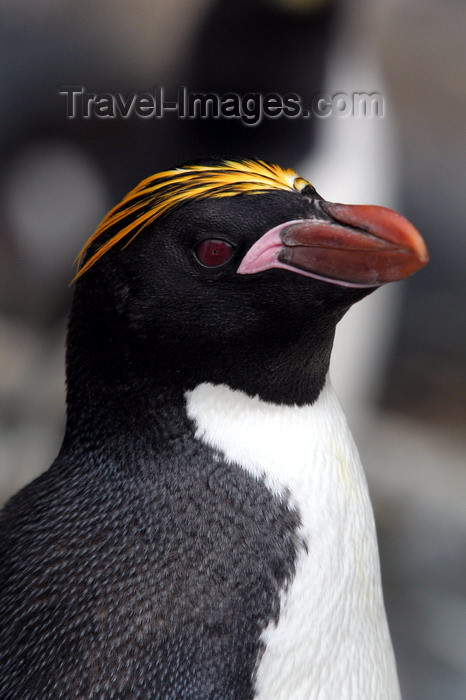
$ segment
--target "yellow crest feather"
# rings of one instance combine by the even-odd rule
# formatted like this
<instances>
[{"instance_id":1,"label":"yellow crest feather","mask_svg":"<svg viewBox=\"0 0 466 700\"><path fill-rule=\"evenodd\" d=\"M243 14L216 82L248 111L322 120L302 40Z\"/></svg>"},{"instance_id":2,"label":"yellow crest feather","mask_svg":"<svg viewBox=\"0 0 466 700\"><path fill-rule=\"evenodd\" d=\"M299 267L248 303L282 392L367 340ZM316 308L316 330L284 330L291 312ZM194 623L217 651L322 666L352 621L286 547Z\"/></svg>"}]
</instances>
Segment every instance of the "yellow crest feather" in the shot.
<instances>
[{"instance_id":1,"label":"yellow crest feather","mask_svg":"<svg viewBox=\"0 0 466 700\"><path fill-rule=\"evenodd\" d=\"M129 244L142 229L185 202L208 198L218 198L235 196L241 194L249 195L260 194L272 190L301 191L311 183L300 177L291 169L284 169L277 165L259 160L246 159L237 161L231 160L224 160L214 165L189 165L157 173L143 180L124 197L122 201L110 210L85 244L76 259L78 270L72 283L82 275L115 244L130 236L125 245ZM82 264L85 255L91 245L106 231L130 216L131 220L105 242Z\"/></svg>"}]
</instances>

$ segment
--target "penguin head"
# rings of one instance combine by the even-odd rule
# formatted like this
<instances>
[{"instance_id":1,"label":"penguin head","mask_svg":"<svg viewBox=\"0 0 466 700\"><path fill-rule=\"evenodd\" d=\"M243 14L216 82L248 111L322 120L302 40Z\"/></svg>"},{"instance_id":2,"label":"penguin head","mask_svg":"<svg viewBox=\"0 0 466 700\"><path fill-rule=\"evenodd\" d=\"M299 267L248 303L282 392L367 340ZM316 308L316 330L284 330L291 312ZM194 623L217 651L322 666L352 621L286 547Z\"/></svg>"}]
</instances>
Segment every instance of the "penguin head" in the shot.
<instances>
[{"instance_id":1,"label":"penguin head","mask_svg":"<svg viewBox=\"0 0 466 700\"><path fill-rule=\"evenodd\" d=\"M317 393L326 373L336 324L350 306L385 282L403 279L427 262L426 248L416 229L403 217L382 207L350 206L326 202L309 183L292 171L258 160L215 160L185 165L145 180L108 214L81 253L75 299L87 299L87 316L96 319L95 336L115 337L117 328L121 354L131 354L131 366L138 365L149 377L163 375L168 383L179 382L186 390L201 382L223 383L268 400L301 404Z\"/></svg>"}]
</instances>

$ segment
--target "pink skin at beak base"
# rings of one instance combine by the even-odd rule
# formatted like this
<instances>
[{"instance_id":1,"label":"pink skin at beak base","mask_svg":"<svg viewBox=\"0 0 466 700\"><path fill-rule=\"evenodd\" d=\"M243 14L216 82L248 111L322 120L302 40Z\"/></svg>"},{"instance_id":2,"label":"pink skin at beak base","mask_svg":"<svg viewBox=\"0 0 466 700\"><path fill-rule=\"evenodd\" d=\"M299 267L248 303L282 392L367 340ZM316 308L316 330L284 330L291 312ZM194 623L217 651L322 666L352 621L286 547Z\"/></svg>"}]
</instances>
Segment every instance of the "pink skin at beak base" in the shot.
<instances>
[{"instance_id":1,"label":"pink skin at beak base","mask_svg":"<svg viewBox=\"0 0 466 700\"><path fill-rule=\"evenodd\" d=\"M299 224L306 220L290 220L271 229L262 236L250 249L240 264L237 270L237 274L255 274L269 269L276 268L291 271L300 274L304 276L350 288L366 288L373 285L359 284L337 280L291 266L284 263L278 260L278 255L280 250L283 246L283 242L280 237L280 233L286 228L294 224Z\"/></svg>"}]
</instances>

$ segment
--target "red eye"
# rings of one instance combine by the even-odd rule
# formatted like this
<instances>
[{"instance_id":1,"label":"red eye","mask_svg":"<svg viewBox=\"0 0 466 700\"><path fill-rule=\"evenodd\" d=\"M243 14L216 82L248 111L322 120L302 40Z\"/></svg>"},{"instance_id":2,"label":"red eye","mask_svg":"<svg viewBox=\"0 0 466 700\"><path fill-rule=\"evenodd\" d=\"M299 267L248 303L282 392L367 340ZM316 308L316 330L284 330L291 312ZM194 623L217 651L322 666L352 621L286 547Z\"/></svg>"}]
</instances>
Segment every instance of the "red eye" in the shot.
<instances>
[{"instance_id":1,"label":"red eye","mask_svg":"<svg viewBox=\"0 0 466 700\"><path fill-rule=\"evenodd\" d=\"M203 241L196 246L195 253L198 260L202 265L210 267L220 266L229 260L233 252L233 246L225 241L218 239L209 239Z\"/></svg>"}]
</instances>

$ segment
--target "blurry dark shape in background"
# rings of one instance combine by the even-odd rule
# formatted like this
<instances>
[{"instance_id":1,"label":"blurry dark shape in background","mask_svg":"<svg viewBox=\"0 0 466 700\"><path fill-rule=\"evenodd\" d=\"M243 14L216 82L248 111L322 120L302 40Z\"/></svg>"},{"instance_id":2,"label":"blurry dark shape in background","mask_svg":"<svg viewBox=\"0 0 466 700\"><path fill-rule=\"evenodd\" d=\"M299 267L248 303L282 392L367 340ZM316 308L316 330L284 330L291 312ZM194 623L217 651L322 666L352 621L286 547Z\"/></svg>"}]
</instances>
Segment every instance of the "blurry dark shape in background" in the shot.
<instances>
[{"instance_id":1,"label":"blurry dark shape in background","mask_svg":"<svg viewBox=\"0 0 466 700\"><path fill-rule=\"evenodd\" d=\"M291 11L287 3L241 0L217 0L213 4L193 44L193 50L179 83L188 85L194 91L222 94L229 92L245 95L251 93L286 95L292 93L306 98L324 91L326 61L334 37L339 3L334 0L323 2L296 3L297 10ZM265 118L255 127L244 125L238 120L189 120L183 128L183 152L215 154L232 153L236 156L257 156L297 168L314 143L316 132L314 120Z\"/></svg>"},{"instance_id":2,"label":"blurry dark shape in background","mask_svg":"<svg viewBox=\"0 0 466 700\"><path fill-rule=\"evenodd\" d=\"M402 313L394 321L395 336L385 328L382 341L389 362L379 361L378 403L368 403L358 441L368 472L379 525L387 603L405 700L457 700L466 696L464 641L466 622L464 595L465 490L464 449L466 328L464 311L466 243L464 236L466 170L462 136L466 111L464 76L464 6L454 0L377 0L144 0L112 2L112 15L104 1L5 0L1 7L0 176L0 494L1 501L50 464L60 443L64 414L63 341L73 257L107 210L143 177L182 161L207 155L259 156L295 168L319 187L319 173L305 170L324 142L322 124L312 119L264 119L254 128L235 120L179 120L174 113L161 119L65 119L65 99L56 92L59 85L83 85L89 92L152 92L157 83L165 87L167 99L173 99L179 84L203 93L295 93L307 100L326 89L339 51L341 65L356 58L370 71L367 45L384 68L390 91L386 100L396 109L400 135L399 182L389 171L387 159L381 159L376 172L361 167L364 153L353 154L342 179L362 177L361 191L370 191L372 175L399 191L398 207L422 231L431 252L431 264L402 287ZM361 377L366 368L355 354L348 370ZM354 339L357 348L372 344L371 318L366 336ZM387 308L376 294L375 309L388 316Z\"/></svg>"}]
</instances>

